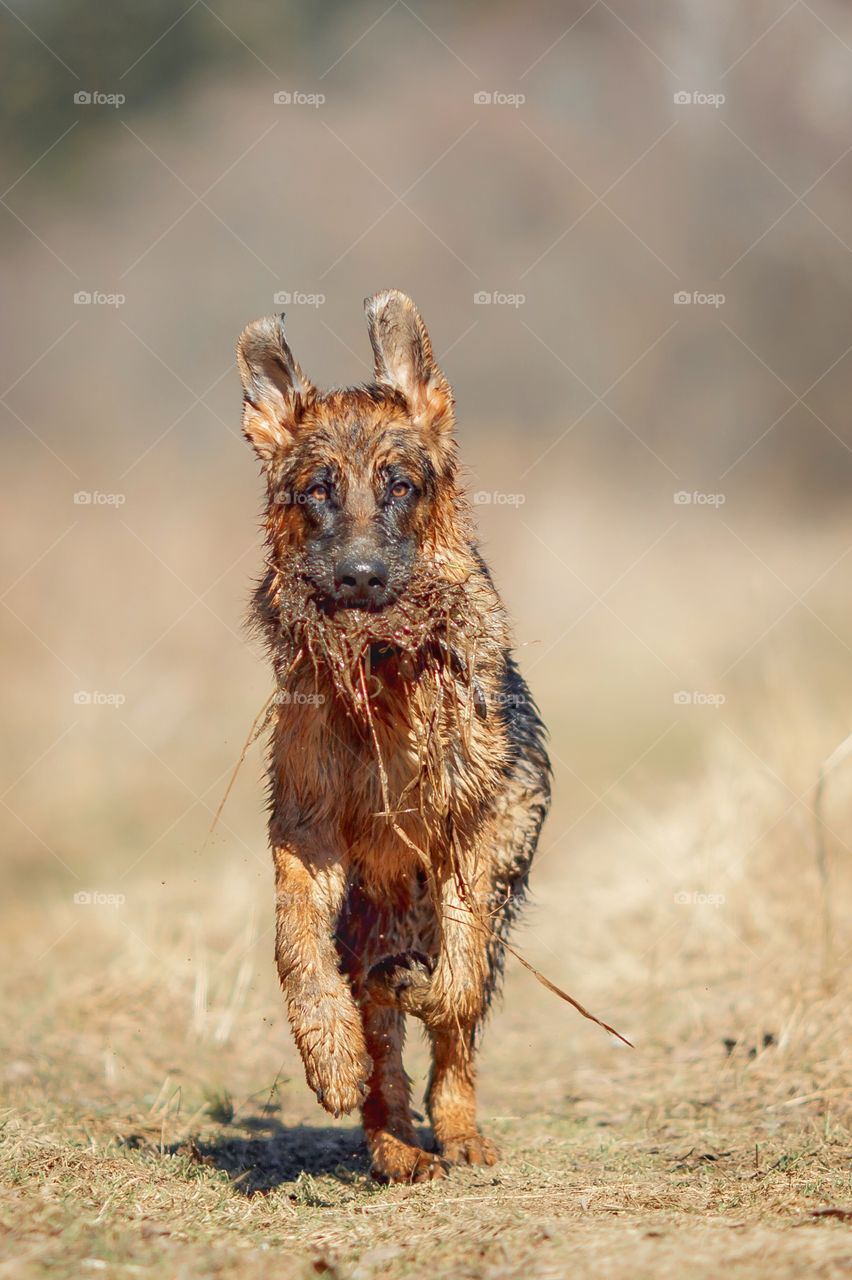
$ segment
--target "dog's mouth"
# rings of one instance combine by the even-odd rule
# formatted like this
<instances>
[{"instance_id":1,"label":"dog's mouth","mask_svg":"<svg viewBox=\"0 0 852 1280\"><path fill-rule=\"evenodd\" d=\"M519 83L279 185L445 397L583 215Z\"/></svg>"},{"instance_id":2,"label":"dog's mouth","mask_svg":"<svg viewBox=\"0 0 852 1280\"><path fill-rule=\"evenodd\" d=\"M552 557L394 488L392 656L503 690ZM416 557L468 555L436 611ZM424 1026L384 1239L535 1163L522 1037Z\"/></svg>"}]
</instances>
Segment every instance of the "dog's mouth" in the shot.
<instances>
[{"instance_id":1,"label":"dog's mouth","mask_svg":"<svg viewBox=\"0 0 852 1280\"><path fill-rule=\"evenodd\" d=\"M368 594L355 593L351 591L341 592L325 583L305 574L304 580L309 589L316 608L327 618L338 616L342 619L348 617L382 615L400 600L403 592L398 586L387 585L380 591L373 590Z\"/></svg>"},{"instance_id":2,"label":"dog's mouth","mask_svg":"<svg viewBox=\"0 0 852 1280\"><path fill-rule=\"evenodd\" d=\"M333 607L338 610L345 610L372 613L382 613L393 601L394 597L390 594L380 599L370 598L348 598L342 599L333 597Z\"/></svg>"},{"instance_id":3,"label":"dog's mouth","mask_svg":"<svg viewBox=\"0 0 852 1280\"><path fill-rule=\"evenodd\" d=\"M394 593L390 592L378 599L353 597L341 598L335 595L318 593L316 599L321 610L328 616L332 617L336 614L348 614L357 613L377 615L386 611L398 598Z\"/></svg>"}]
</instances>

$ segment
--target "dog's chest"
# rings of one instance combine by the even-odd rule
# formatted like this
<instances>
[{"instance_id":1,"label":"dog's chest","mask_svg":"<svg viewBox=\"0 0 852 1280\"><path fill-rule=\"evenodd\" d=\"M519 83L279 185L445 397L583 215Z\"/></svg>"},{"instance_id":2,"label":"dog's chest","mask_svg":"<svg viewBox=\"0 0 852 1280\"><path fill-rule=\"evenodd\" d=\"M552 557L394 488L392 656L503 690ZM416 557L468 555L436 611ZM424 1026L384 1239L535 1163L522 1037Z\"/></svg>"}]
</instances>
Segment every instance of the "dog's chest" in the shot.
<instances>
[{"instance_id":1,"label":"dog's chest","mask_svg":"<svg viewBox=\"0 0 852 1280\"><path fill-rule=\"evenodd\" d=\"M404 795L410 800L420 800L429 727L410 700L402 697L399 690L368 674L362 700L354 705L337 695L333 687L289 692L280 699L272 746L272 767L281 797L319 813L335 812L341 821L362 822L386 806L389 799L398 805Z\"/></svg>"},{"instance_id":2,"label":"dog's chest","mask_svg":"<svg viewBox=\"0 0 852 1280\"><path fill-rule=\"evenodd\" d=\"M439 741L437 724L428 725L415 702L373 675L368 705L354 706L327 694L293 696L281 707L273 740L273 819L281 837L333 843L361 872L367 881L376 885L405 878L427 859L431 864L442 857L454 794L448 768L435 748Z\"/></svg>"},{"instance_id":3,"label":"dog's chest","mask_svg":"<svg viewBox=\"0 0 852 1280\"><path fill-rule=\"evenodd\" d=\"M356 686L359 698L344 697L331 679L307 686L281 704L273 742L274 822L283 837L333 847L377 890L404 880L426 864L439 871L449 866L453 847L472 843L493 792L500 759L494 751L494 726L477 714L465 685L450 671L411 671L398 651L371 652Z\"/></svg>"}]
</instances>

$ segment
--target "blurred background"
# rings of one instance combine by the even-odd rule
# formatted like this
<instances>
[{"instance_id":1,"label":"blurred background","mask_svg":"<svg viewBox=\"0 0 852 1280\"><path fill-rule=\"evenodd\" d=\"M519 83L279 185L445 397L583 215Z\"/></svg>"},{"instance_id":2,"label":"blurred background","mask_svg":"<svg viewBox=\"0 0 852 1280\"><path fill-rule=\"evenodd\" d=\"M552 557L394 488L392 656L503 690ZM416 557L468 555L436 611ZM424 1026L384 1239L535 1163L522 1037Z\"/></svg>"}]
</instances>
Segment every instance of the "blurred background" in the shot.
<instances>
[{"instance_id":1,"label":"blurred background","mask_svg":"<svg viewBox=\"0 0 852 1280\"><path fill-rule=\"evenodd\" d=\"M110 1111L157 1099L165 1077L243 1095L269 1088L284 1059L291 1113L322 1120L302 1083L275 983L260 746L252 748L213 838L205 836L270 677L240 625L260 553L258 467L242 440L234 342L249 319L284 309L294 352L320 387L371 378L361 299L389 285L415 297L458 400L459 438L485 550L515 620L519 658L552 732L556 796L521 944L530 959L644 1046L718 1042L807 1008L806 992L833 993L849 949L849 786L840 765L832 775L820 845L812 805L820 765L852 729L850 659L852 300L852 10L836 0L517 4L343 2L10 0L0 11L4 154L0 214L4 454L2 803L9 1089L73 1078L76 1102ZM508 1006L486 1048L486 1096L505 1108L582 1091L583 1071L620 1063L600 1031L559 1008L510 962Z\"/></svg>"}]
</instances>

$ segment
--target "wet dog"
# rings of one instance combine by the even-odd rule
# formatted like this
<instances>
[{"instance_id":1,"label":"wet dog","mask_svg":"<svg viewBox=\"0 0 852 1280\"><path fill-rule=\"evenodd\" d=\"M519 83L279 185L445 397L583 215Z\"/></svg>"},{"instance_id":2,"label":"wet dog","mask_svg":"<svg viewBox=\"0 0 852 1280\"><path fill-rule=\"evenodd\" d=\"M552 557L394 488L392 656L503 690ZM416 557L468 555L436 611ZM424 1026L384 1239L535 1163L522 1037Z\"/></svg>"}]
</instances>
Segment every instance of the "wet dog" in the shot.
<instances>
[{"instance_id":1,"label":"wet dog","mask_svg":"<svg viewBox=\"0 0 852 1280\"><path fill-rule=\"evenodd\" d=\"M413 1182L442 1176L452 1163L492 1164L497 1152L477 1128L474 1060L477 1033L503 973L504 940L523 901L527 875L549 802L549 769L540 717L512 657L507 617L473 536L467 499L457 479L453 394L435 359L424 323L410 298L391 289L366 300L366 317L375 360L375 381L365 386L320 393L303 373L285 338L283 316L249 324L239 340L238 360L244 393L243 430L261 462L266 485L266 571L253 597L252 622L268 647L277 685L269 755L270 837L276 873L276 959L290 1019L309 1083L324 1107L337 1116L360 1106L376 1177ZM415 1135L402 1053L406 1015L421 1019L432 1041L433 1062L426 1100L438 1152L424 1152Z\"/></svg>"}]
</instances>

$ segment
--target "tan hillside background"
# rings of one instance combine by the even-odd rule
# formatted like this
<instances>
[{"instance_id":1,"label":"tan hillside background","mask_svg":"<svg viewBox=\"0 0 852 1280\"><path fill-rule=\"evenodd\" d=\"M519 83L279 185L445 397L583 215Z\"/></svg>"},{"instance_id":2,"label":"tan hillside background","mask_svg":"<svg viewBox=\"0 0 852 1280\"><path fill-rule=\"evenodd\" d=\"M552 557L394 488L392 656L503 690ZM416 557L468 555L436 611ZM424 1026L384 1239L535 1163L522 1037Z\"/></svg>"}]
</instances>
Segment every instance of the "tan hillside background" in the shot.
<instances>
[{"instance_id":1,"label":"tan hillside background","mask_svg":"<svg viewBox=\"0 0 852 1280\"><path fill-rule=\"evenodd\" d=\"M3 8L3 310L2 775L0 1276L449 1278L847 1276L852 1268L850 1157L852 762L839 747L852 731L852 426L852 232L852 12L835 0L559 4L273 3L13 0ZM502 1163L422 1187L373 1185L355 1118L332 1122L307 1091L276 984L260 744L252 748L213 837L205 834L270 681L240 622L259 558L257 466L240 436L234 341L248 319L283 308L294 353L320 386L370 378L362 297L390 285L416 298L459 402L459 437L486 555L515 620L518 656L550 728L556 793L517 942L525 957L635 1042L629 1051L555 999L510 958L504 1003L491 1018L481 1059L482 1126L501 1144ZM426 1052L412 1027L409 1066L421 1097ZM74 103L78 93L124 95L124 104Z\"/></svg>"}]
</instances>

